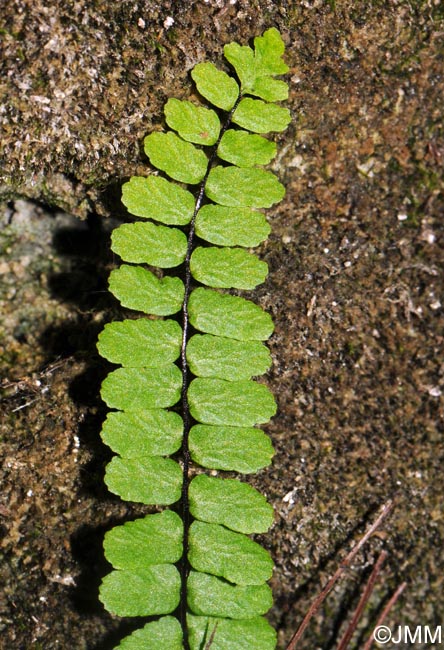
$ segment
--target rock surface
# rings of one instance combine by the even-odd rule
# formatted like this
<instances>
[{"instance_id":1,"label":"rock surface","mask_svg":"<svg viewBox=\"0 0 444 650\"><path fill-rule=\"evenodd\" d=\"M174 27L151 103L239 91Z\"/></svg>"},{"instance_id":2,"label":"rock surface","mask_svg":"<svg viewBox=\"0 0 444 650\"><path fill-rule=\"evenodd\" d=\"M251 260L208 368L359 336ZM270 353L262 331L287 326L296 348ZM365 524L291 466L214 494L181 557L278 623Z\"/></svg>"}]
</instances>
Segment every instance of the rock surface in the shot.
<instances>
[{"instance_id":1,"label":"rock surface","mask_svg":"<svg viewBox=\"0 0 444 650\"><path fill-rule=\"evenodd\" d=\"M131 625L106 615L97 602L97 586L106 569L101 548L102 533L115 523L145 510L119 501L106 492L102 479L108 452L100 443L99 432L103 412L97 386L106 371L93 346L103 322L121 314L106 292L106 277L114 262L108 250L108 233L122 215L118 187L129 175L150 171L140 149L143 136L162 122L162 107L168 96L189 97L192 91L188 72L197 61L212 60L222 65L222 44L234 40L242 43L274 24L286 38L293 123L278 139L279 157L272 167L288 188L285 200L269 213L274 232L260 252L272 271L266 285L253 296L272 312L277 328L271 343L275 364L268 380L281 409L269 428L277 450L274 466L251 479L276 506L276 525L264 541L274 554L276 604L270 615L283 648L317 592L380 504L393 497L397 503L394 514L355 562L352 570L308 629L300 649L329 649L356 601L356 591L383 546L390 554L363 624L369 634L379 604L404 580L409 584L387 624L434 625L441 623L444 531L442 496L444 366L443 361L443 97L442 58L444 13L441 2L365 2L316 0L298 3L259 0L175 2L77 2L12 0L2 9L1 118L4 129L0 181L4 207L0 237L0 335L2 468L0 476L1 570L0 633L7 650L39 649L109 650Z\"/></svg>"}]
</instances>

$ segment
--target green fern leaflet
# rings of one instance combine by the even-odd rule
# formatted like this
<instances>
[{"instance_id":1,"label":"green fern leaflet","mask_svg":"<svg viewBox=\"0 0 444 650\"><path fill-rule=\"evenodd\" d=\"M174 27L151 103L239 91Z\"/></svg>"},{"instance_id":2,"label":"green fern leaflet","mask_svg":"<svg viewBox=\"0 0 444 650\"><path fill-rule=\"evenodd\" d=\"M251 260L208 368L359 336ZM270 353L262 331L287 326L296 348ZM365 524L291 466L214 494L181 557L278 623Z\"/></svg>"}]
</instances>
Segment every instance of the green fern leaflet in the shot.
<instances>
[{"instance_id":1,"label":"green fern leaflet","mask_svg":"<svg viewBox=\"0 0 444 650\"><path fill-rule=\"evenodd\" d=\"M262 134L284 131L290 121L289 110L275 103L287 99L288 85L275 77L289 71L282 59L285 44L275 28L254 39L254 49L234 43L225 46L225 56L237 75L231 76L210 63L198 63L191 75L206 106L170 98L164 108L169 131L152 133L145 138L145 152L159 173L131 179L123 187L123 202L131 214L141 219L118 227L112 234L112 249L124 263L110 274L109 289L123 306L144 314L105 326L98 340L99 353L118 367L103 381L101 395L110 410L102 431L103 440L116 454L105 470L108 489L125 500L172 508L115 527L105 535L105 556L114 568L103 580L99 597L109 612L118 616L157 617L121 641L120 650L241 650L275 650L277 635L264 616L273 603L268 583L274 566L270 555L248 535L267 532L273 521L273 509L256 489L241 481L214 475L214 470L252 473L270 464L273 452L269 437L256 426L268 422L276 411L275 399L265 385L254 380L271 366L270 354L264 343L274 331L271 317L254 303L227 290L253 289L267 278L268 266L248 250L264 241L271 230L261 209L269 207L283 199L285 190L274 174L262 168L276 155L276 145Z\"/></svg>"}]
</instances>

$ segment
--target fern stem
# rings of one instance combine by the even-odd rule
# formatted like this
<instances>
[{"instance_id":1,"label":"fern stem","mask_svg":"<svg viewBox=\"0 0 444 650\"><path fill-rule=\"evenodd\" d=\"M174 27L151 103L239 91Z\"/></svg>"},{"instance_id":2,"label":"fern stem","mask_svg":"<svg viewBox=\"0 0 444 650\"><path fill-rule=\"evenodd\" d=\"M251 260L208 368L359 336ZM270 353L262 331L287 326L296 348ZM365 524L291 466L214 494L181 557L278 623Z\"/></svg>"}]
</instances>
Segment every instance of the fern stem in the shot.
<instances>
[{"instance_id":1,"label":"fern stem","mask_svg":"<svg viewBox=\"0 0 444 650\"><path fill-rule=\"evenodd\" d=\"M187 610L187 581L190 569L188 558L188 548L189 530L191 523L189 508L189 478L191 458L189 448L189 435L192 423L188 400L189 369L186 357L186 350L189 337L189 318L188 305L192 287L192 277L190 267L190 260L195 244L195 220L204 200L207 179L217 157L217 150L222 137L231 124L233 114L242 98L242 94L240 93L226 120L221 129L217 142L213 146L208 161L207 170L199 188L193 213L189 228L186 255L184 263L185 267L185 289L182 307L182 336L180 362L182 377L181 403L184 428L182 446L183 478L181 496L181 509L184 528L183 553L180 565L181 582L180 621L183 632L184 650L190 650L187 632L186 616Z\"/></svg>"}]
</instances>

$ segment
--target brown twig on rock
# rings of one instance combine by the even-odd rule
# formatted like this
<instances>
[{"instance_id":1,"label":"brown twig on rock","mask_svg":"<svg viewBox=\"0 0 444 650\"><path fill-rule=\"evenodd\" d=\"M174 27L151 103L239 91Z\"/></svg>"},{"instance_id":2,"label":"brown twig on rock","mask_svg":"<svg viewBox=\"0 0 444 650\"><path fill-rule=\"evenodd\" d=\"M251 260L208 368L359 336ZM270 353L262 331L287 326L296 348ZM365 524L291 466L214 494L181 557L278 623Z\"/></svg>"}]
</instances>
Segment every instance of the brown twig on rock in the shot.
<instances>
[{"instance_id":1,"label":"brown twig on rock","mask_svg":"<svg viewBox=\"0 0 444 650\"><path fill-rule=\"evenodd\" d=\"M395 604L406 587L408 583L403 582L396 590L384 608L375 625L370 636L366 642L363 650L370 650L371 647L375 639L373 635L375 630L380 626L381 626L387 616Z\"/></svg>"},{"instance_id":2,"label":"brown twig on rock","mask_svg":"<svg viewBox=\"0 0 444 650\"><path fill-rule=\"evenodd\" d=\"M382 566L388 555L387 551L382 551L376 563L373 568L352 618L344 634L337 647L337 650L346 650L362 615L364 609L373 591L377 579L380 573Z\"/></svg>"},{"instance_id":3,"label":"brown twig on rock","mask_svg":"<svg viewBox=\"0 0 444 650\"><path fill-rule=\"evenodd\" d=\"M342 576L355 557L371 536L392 511L395 503L390 499L382 507L380 513L375 521L369 528L353 549L350 551L334 574L328 581L326 585L315 599L309 608L300 626L291 639L286 650L296 650L297 645L309 623L336 583Z\"/></svg>"}]
</instances>

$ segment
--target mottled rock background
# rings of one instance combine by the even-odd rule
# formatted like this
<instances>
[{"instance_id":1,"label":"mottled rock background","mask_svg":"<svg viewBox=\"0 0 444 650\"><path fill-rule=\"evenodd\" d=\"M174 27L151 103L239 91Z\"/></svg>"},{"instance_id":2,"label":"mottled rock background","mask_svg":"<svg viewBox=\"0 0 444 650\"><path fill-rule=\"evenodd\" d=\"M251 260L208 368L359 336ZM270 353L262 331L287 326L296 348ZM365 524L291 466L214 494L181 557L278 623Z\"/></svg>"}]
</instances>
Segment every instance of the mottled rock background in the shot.
<instances>
[{"instance_id":1,"label":"mottled rock background","mask_svg":"<svg viewBox=\"0 0 444 650\"><path fill-rule=\"evenodd\" d=\"M270 614L283 648L317 592L385 500L396 498L396 511L367 546L310 626L300 649L332 649L356 602L358 589L382 547L390 554L352 648L360 648L382 603L404 579L409 584L387 624L436 625L443 622L444 530L443 488L443 186L444 8L441 0L319 0L291 2L260 0L218 0L156 3L149 0L103 1L11 0L0 7L1 167L0 296L1 438L3 467L0 471L0 647L10 650L110 650L132 625L105 614L97 600L97 587L107 568L100 549L103 534L113 523L146 510L114 499L103 486L103 468L110 455L98 436L104 412L97 390L107 369L95 352L94 341L104 322L123 313L106 291L106 276L116 262L108 250L108 233L125 215L118 199L121 182L134 173L150 172L140 148L143 136L162 121L162 107L168 96L191 97L190 70L196 62L209 59L223 66L222 45L233 40L243 42L275 25L286 39L293 122L286 132L277 136L279 155L272 168L287 186L286 200L268 212L274 233L260 251L272 271L266 285L252 295L273 313L277 330L271 341L275 364L268 378L281 410L268 429L277 449L275 464L252 479L276 506L276 524L265 542L274 555L276 605Z\"/></svg>"}]
</instances>

